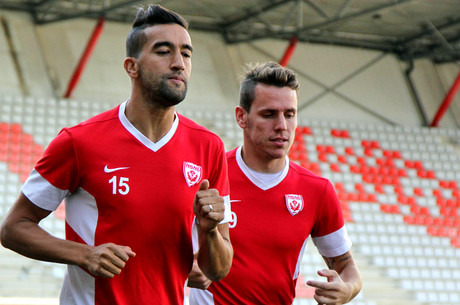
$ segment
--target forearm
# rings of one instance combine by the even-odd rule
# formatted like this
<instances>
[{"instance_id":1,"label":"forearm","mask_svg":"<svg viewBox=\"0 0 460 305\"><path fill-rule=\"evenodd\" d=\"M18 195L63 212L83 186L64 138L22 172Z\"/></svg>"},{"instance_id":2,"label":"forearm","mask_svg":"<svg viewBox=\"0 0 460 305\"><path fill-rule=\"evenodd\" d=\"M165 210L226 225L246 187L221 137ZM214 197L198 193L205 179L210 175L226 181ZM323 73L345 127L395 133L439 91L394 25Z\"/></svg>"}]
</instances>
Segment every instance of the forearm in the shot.
<instances>
[{"instance_id":1,"label":"forearm","mask_svg":"<svg viewBox=\"0 0 460 305\"><path fill-rule=\"evenodd\" d=\"M343 269L339 274L342 279L350 288L351 295L348 301L349 302L359 293L362 287L362 280L361 275L354 261L352 261L352 262L345 265Z\"/></svg>"},{"instance_id":2,"label":"forearm","mask_svg":"<svg viewBox=\"0 0 460 305\"><path fill-rule=\"evenodd\" d=\"M228 273L231 266L233 255L233 249L227 234L222 235L220 230L216 227L208 232L201 232L200 241L200 249L198 253L198 264L200 268L206 276L208 278L213 281L218 281L225 277Z\"/></svg>"},{"instance_id":3,"label":"forearm","mask_svg":"<svg viewBox=\"0 0 460 305\"><path fill-rule=\"evenodd\" d=\"M20 254L33 259L66 264L83 265L83 259L89 251L89 246L82 244L57 238L51 235L42 229L35 223L29 220L20 220L14 223L9 223L8 218L2 226L1 235L2 245Z\"/></svg>"},{"instance_id":4,"label":"forearm","mask_svg":"<svg viewBox=\"0 0 460 305\"><path fill-rule=\"evenodd\" d=\"M361 289L362 283L361 275L350 251L337 257L323 257L329 270L322 270L318 271L319 275L327 277L328 281L327 283L323 283L316 281L309 281L307 284L325 291L332 292L333 297L340 301L339 304L345 304L351 301L358 294ZM315 299L321 301L325 299L329 299L331 298L325 298L323 292L315 292Z\"/></svg>"}]
</instances>

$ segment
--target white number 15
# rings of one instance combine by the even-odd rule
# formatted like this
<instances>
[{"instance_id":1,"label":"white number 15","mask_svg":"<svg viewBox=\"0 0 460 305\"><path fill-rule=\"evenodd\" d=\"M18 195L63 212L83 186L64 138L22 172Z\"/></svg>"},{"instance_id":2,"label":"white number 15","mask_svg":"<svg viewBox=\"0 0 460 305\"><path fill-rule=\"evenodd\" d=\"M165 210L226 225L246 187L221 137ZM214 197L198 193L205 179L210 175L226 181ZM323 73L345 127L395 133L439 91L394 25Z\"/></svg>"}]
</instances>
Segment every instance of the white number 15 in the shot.
<instances>
[{"instance_id":1,"label":"white number 15","mask_svg":"<svg viewBox=\"0 0 460 305\"><path fill-rule=\"evenodd\" d=\"M121 193L119 194L124 195L128 194L128 193L130 189L128 184L127 183L129 180L129 178L124 177L120 177L120 178L117 185L117 176L113 176L109 181L109 183L112 183L112 193L114 194Z\"/></svg>"}]
</instances>

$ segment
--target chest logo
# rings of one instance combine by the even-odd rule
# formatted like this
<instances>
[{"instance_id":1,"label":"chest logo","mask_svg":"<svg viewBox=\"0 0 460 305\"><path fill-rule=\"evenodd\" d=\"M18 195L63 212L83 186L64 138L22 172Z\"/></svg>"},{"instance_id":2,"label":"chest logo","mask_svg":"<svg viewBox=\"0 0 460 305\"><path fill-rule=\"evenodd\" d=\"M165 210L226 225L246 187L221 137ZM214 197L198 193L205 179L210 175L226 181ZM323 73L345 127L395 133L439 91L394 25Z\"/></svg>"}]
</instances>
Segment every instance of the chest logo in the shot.
<instances>
[{"instance_id":1,"label":"chest logo","mask_svg":"<svg viewBox=\"0 0 460 305\"><path fill-rule=\"evenodd\" d=\"M190 162L184 162L183 165L183 171L186 182L189 187L190 187L200 182L200 181L202 177L202 167L194 164Z\"/></svg>"},{"instance_id":2,"label":"chest logo","mask_svg":"<svg viewBox=\"0 0 460 305\"><path fill-rule=\"evenodd\" d=\"M288 194L285 197L286 206L290 214L293 216L297 215L299 212L303 210L304 204L303 198L302 195Z\"/></svg>"},{"instance_id":3,"label":"chest logo","mask_svg":"<svg viewBox=\"0 0 460 305\"><path fill-rule=\"evenodd\" d=\"M108 165L109 164L105 165L104 170L105 173L109 173L121 170L127 169L130 167L125 167L109 168Z\"/></svg>"}]
</instances>

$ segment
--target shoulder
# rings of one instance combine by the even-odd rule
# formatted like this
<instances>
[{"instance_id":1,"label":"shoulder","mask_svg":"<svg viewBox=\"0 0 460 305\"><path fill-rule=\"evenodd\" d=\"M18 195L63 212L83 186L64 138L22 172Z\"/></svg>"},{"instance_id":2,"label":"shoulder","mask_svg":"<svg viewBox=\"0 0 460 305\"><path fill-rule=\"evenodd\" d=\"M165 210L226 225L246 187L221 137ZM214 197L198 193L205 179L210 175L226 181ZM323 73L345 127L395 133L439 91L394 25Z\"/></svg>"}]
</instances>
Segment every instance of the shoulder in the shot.
<instances>
[{"instance_id":1,"label":"shoulder","mask_svg":"<svg viewBox=\"0 0 460 305\"><path fill-rule=\"evenodd\" d=\"M198 137L202 140L207 139L211 141L215 141L219 143L223 143L219 136L205 127L201 125L198 124L192 120L178 113L177 114L179 118L179 123L183 128L185 130L193 134Z\"/></svg>"},{"instance_id":2,"label":"shoulder","mask_svg":"<svg viewBox=\"0 0 460 305\"><path fill-rule=\"evenodd\" d=\"M119 106L118 106L110 110L103 112L92 117L87 120L80 123L74 126L70 127L63 128L61 133L65 132L65 133L74 135L83 134L87 137L89 130L94 130L101 126L115 122L119 122L118 114Z\"/></svg>"},{"instance_id":3,"label":"shoulder","mask_svg":"<svg viewBox=\"0 0 460 305\"><path fill-rule=\"evenodd\" d=\"M226 153L227 160L236 159L236 152L238 148L234 148L236 149L233 149L227 152Z\"/></svg>"},{"instance_id":4,"label":"shoulder","mask_svg":"<svg viewBox=\"0 0 460 305\"><path fill-rule=\"evenodd\" d=\"M311 185L315 185L326 187L324 186L332 185L330 181L326 178L320 176L308 170L294 162L290 161L289 160L290 172L294 175L299 179L303 181L307 181Z\"/></svg>"},{"instance_id":5,"label":"shoulder","mask_svg":"<svg viewBox=\"0 0 460 305\"><path fill-rule=\"evenodd\" d=\"M119 107L121 106L118 106L114 108L96 115L89 119L80 123L74 127L81 126L87 126L89 125L101 123L113 120L119 120Z\"/></svg>"}]
</instances>

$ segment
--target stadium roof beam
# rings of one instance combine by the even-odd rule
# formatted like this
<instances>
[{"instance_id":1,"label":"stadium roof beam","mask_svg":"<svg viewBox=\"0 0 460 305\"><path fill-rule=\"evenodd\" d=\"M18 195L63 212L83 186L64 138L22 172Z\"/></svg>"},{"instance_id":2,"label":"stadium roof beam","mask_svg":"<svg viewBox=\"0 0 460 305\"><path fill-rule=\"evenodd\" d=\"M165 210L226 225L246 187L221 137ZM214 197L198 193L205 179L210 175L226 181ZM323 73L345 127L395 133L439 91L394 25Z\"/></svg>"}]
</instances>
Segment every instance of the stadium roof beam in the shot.
<instances>
[{"instance_id":1,"label":"stadium roof beam","mask_svg":"<svg viewBox=\"0 0 460 305\"><path fill-rule=\"evenodd\" d=\"M224 28L228 28L233 26L239 23L244 22L252 18L254 18L281 5L283 5L292 1L293 0L275 0L277 1L268 2L264 2L266 3L262 6L256 6L255 8L248 10L245 14L233 17L229 17L230 21L227 22L220 25Z\"/></svg>"},{"instance_id":2,"label":"stadium roof beam","mask_svg":"<svg viewBox=\"0 0 460 305\"><path fill-rule=\"evenodd\" d=\"M300 40L300 36L299 33L310 31L315 29L319 29L359 17L373 13L392 7L404 4L415 0L397 0L381 5L374 6L370 8L362 10L358 12L338 17L333 18L326 21L302 27L293 31L287 32L271 32L257 33L253 35L248 35L245 37L238 38L233 38L228 34L232 32L230 28L238 23L244 21L248 20L243 18L238 18L228 23L223 25L226 29L226 41L230 43L235 43L246 42L260 39L278 37L285 34L290 37L291 37L297 34ZM277 1L280 2L286 3L286 1ZM252 17L249 15L248 17L246 14L247 18ZM234 35L236 37L239 35Z\"/></svg>"},{"instance_id":3,"label":"stadium roof beam","mask_svg":"<svg viewBox=\"0 0 460 305\"><path fill-rule=\"evenodd\" d=\"M92 10L90 9L79 12L75 14L61 14L57 13L55 17L48 18L44 17L35 19L37 24L47 24L62 21L79 18L84 17L90 17L105 16L109 12L131 5L141 2L138 0L127 0L105 7L101 9Z\"/></svg>"}]
</instances>

